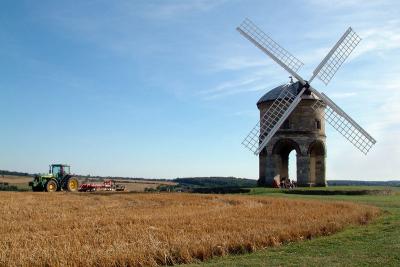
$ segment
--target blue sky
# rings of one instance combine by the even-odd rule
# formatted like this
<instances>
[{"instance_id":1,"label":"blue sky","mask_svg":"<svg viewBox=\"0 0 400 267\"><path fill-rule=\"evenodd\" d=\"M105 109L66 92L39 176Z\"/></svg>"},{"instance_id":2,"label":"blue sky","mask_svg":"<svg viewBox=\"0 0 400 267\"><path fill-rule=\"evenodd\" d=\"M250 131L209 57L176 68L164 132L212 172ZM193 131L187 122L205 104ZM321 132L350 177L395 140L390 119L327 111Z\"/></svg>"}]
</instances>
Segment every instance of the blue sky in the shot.
<instances>
[{"instance_id":1,"label":"blue sky","mask_svg":"<svg viewBox=\"0 0 400 267\"><path fill-rule=\"evenodd\" d=\"M317 80L314 86L328 95L379 141L366 157L331 128L327 128L328 142L327 179L351 179L382 180L399 178L397 167L400 163L400 75L400 3L396 1L316 1L164 1L5 1L0 3L0 101L0 169L34 172L43 172L51 162L63 162L71 164L74 172L83 174L165 178L218 175L258 178L258 159L241 145L241 141L258 120L258 112L255 103L269 89L288 81L288 74L242 37L235 29L246 16L306 64L299 73L306 78L347 28L351 25L363 40L327 87Z\"/></svg>"}]
</instances>

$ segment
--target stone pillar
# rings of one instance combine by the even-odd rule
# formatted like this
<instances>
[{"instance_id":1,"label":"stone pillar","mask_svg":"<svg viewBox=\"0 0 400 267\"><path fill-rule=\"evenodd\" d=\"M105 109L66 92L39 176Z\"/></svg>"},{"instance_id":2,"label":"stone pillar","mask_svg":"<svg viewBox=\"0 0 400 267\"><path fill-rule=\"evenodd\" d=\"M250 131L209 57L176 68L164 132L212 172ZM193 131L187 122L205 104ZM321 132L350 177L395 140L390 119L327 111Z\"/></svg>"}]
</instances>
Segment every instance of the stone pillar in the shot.
<instances>
[{"instance_id":1,"label":"stone pillar","mask_svg":"<svg viewBox=\"0 0 400 267\"><path fill-rule=\"evenodd\" d=\"M259 164L260 168L259 172L259 176L258 185L261 186L266 186L270 187L273 185L273 181L276 176L280 177L281 159L280 155L271 155L261 154L260 152L260 157Z\"/></svg>"},{"instance_id":2,"label":"stone pillar","mask_svg":"<svg viewBox=\"0 0 400 267\"><path fill-rule=\"evenodd\" d=\"M315 180L316 186L326 186L326 179L325 175L326 171L325 166L325 157L324 155L320 155L315 157L316 162L315 167Z\"/></svg>"},{"instance_id":3,"label":"stone pillar","mask_svg":"<svg viewBox=\"0 0 400 267\"><path fill-rule=\"evenodd\" d=\"M267 185L272 186L274 178L280 179L281 178L280 173L282 165L282 160L280 155L277 155L275 154L269 157L269 167L267 175Z\"/></svg>"},{"instance_id":4,"label":"stone pillar","mask_svg":"<svg viewBox=\"0 0 400 267\"><path fill-rule=\"evenodd\" d=\"M299 155L297 157L297 185L300 186L308 186L310 174L310 159L308 155L305 156Z\"/></svg>"},{"instance_id":5,"label":"stone pillar","mask_svg":"<svg viewBox=\"0 0 400 267\"><path fill-rule=\"evenodd\" d=\"M267 154L264 149L259 155L259 173L258 186L267 186L266 182L267 170L267 161L268 159Z\"/></svg>"}]
</instances>

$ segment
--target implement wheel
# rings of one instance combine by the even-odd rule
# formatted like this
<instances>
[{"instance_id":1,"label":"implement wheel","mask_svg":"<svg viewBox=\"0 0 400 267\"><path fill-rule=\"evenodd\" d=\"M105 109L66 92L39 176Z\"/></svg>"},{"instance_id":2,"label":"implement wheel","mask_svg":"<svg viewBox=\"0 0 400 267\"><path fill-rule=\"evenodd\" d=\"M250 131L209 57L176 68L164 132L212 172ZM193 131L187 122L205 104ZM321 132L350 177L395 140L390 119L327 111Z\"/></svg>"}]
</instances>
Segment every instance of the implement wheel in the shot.
<instances>
[{"instance_id":1,"label":"implement wheel","mask_svg":"<svg viewBox=\"0 0 400 267\"><path fill-rule=\"evenodd\" d=\"M46 184L45 188L47 192L56 192L58 188L57 183L55 180L49 180Z\"/></svg>"},{"instance_id":2,"label":"implement wheel","mask_svg":"<svg viewBox=\"0 0 400 267\"><path fill-rule=\"evenodd\" d=\"M77 179L72 177L68 179L66 187L67 191L73 192L77 191L79 187L79 183Z\"/></svg>"}]
</instances>

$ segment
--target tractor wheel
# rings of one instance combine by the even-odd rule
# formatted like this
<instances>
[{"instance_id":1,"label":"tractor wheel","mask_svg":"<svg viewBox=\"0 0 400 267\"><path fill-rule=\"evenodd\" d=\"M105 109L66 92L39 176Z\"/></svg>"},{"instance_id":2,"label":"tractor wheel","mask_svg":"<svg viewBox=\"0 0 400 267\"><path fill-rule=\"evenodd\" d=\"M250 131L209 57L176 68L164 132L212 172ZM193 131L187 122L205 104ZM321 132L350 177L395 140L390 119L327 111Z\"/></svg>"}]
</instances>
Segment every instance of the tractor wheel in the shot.
<instances>
[{"instance_id":1,"label":"tractor wheel","mask_svg":"<svg viewBox=\"0 0 400 267\"><path fill-rule=\"evenodd\" d=\"M78 180L75 178L72 177L68 179L66 187L67 191L74 192L78 190L79 184Z\"/></svg>"},{"instance_id":2,"label":"tractor wheel","mask_svg":"<svg viewBox=\"0 0 400 267\"><path fill-rule=\"evenodd\" d=\"M57 182L54 180L49 180L46 184L46 188L45 188L47 192L56 192L58 187Z\"/></svg>"}]
</instances>

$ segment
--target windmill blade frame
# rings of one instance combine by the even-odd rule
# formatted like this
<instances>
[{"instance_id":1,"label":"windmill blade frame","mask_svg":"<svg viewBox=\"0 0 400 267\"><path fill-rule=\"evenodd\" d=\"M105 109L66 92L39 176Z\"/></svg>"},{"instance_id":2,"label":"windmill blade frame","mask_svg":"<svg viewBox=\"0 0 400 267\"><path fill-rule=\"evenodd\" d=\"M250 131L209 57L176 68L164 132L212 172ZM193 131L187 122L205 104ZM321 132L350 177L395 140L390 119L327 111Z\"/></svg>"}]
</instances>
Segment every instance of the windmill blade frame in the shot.
<instances>
[{"instance_id":1,"label":"windmill blade frame","mask_svg":"<svg viewBox=\"0 0 400 267\"><path fill-rule=\"evenodd\" d=\"M302 90L295 96L286 90L281 91L284 95L274 101L269 109L255 126L249 133L243 141L242 144L249 149L256 155L262 151L272 137L279 129L301 100L301 96L307 88L302 88ZM302 85L307 85L306 81L303 80L301 76L296 73L304 64L265 33L250 20L246 18L237 29L242 35L270 57L299 81L300 81Z\"/></svg>"},{"instance_id":2,"label":"windmill blade frame","mask_svg":"<svg viewBox=\"0 0 400 267\"><path fill-rule=\"evenodd\" d=\"M255 154L259 154L264 148L279 129L290 115L299 103L300 103L302 94L303 94L306 89L307 88L303 88L297 96L293 99L292 103L288 106L286 110L272 128L268 133L267 135L262 141L259 146L259 147L255 153Z\"/></svg>"},{"instance_id":3,"label":"windmill blade frame","mask_svg":"<svg viewBox=\"0 0 400 267\"><path fill-rule=\"evenodd\" d=\"M324 93L320 93L316 90L310 86L310 90L314 93L317 94L320 99L323 100L323 103L317 102L311 107L315 110L326 104L324 117L326 121L337 131L351 143L359 150L366 155L372 147L377 141L370 135L357 123L345 112L337 105L326 95Z\"/></svg>"},{"instance_id":4,"label":"windmill blade frame","mask_svg":"<svg viewBox=\"0 0 400 267\"><path fill-rule=\"evenodd\" d=\"M356 47L361 40L361 39L353 29L350 26L342 36L332 48L321 62L316 68L313 72L312 76L309 80L309 84L316 76L326 85L328 84L344 62L349 56Z\"/></svg>"},{"instance_id":5,"label":"windmill blade frame","mask_svg":"<svg viewBox=\"0 0 400 267\"><path fill-rule=\"evenodd\" d=\"M270 57L283 68L287 71L294 77L305 85L305 81L296 73L304 64L298 59L285 49L277 43L250 20L247 17L236 29L242 35Z\"/></svg>"},{"instance_id":6,"label":"windmill blade frame","mask_svg":"<svg viewBox=\"0 0 400 267\"><path fill-rule=\"evenodd\" d=\"M304 87L300 94L295 95L291 93L288 89L289 84L286 86L264 114L258 123L253 128L241 143L256 155L260 153L268 143L272 137L279 129L291 113L301 100L301 96L305 89Z\"/></svg>"}]
</instances>

